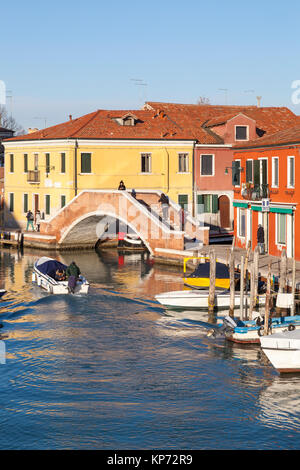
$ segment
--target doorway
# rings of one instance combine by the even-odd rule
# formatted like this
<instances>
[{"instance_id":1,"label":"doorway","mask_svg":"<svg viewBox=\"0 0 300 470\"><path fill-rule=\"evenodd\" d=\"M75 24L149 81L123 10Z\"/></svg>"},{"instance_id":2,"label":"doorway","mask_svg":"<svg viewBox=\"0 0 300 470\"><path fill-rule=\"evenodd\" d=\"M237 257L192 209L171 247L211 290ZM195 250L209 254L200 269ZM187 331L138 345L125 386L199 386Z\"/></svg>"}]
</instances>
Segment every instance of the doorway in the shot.
<instances>
[{"instance_id":1,"label":"doorway","mask_svg":"<svg viewBox=\"0 0 300 470\"><path fill-rule=\"evenodd\" d=\"M219 201L220 221L220 227L224 229L226 229L231 228L230 221L230 201L228 196L224 195L223 195L219 197Z\"/></svg>"}]
</instances>

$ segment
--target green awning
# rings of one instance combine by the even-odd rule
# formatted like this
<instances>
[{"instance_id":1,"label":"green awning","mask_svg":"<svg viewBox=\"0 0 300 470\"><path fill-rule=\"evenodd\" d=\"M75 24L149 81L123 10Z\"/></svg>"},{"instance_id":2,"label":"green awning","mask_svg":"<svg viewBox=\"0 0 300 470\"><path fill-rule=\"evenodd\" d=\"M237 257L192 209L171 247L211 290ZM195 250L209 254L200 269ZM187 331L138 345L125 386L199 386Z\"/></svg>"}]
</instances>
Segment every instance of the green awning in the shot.
<instances>
[{"instance_id":1,"label":"green awning","mask_svg":"<svg viewBox=\"0 0 300 470\"><path fill-rule=\"evenodd\" d=\"M235 207L239 207L246 208L248 207L248 203L240 202L233 202L233 206Z\"/></svg>"},{"instance_id":2,"label":"green awning","mask_svg":"<svg viewBox=\"0 0 300 470\"><path fill-rule=\"evenodd\" d=\"M262 207L260 206L251 205L251 209L254 211L262 211Z\"/></svg>"},{"instance_id":3,"label":"green awning","mask_svg":"<svg viewBox=\"0 0 300 470\"><path fill-rule=\"evenodd\" d=\"M293 210L290 208L281 208L271 207L270 210L270 212L277 213L293 214Z\"/></svg>"}]
</instances>

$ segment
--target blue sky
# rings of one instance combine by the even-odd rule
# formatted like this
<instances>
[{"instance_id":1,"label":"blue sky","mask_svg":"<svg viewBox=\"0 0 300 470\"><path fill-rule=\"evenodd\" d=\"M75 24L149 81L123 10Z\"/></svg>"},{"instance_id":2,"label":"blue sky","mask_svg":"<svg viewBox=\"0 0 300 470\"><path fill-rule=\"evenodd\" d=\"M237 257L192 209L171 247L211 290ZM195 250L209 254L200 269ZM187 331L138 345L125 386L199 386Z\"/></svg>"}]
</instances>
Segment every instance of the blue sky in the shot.
<instances>
[{"instance_id":1,"label":"blue sky","mask_svg":"<svg viewBox=\"0 0 300 470\"><path fill-rule=\"evenodd\" d=\"M44 127L44 120L34 118L47 118L47 126L67 120L70 113L75 117L99 109L138 109L145 100L190 103L195 103L200 96L208 97L213 104L256 104L256 95L262 96L262 106L287 106L300 115L300 104L293 106L291 85L294 80L300 80L299 53L299 29L300 3L295 1L276 2L265 0L246 2L235 1L169 0L136 1L66 0L46 2L17 0L13 2L0 2L1 29L0 79L12 93L12 99L7 99L7 108L24 127ZM139 85L134 79L142 79L146 86Z\"/></svg>"}]
</instances>

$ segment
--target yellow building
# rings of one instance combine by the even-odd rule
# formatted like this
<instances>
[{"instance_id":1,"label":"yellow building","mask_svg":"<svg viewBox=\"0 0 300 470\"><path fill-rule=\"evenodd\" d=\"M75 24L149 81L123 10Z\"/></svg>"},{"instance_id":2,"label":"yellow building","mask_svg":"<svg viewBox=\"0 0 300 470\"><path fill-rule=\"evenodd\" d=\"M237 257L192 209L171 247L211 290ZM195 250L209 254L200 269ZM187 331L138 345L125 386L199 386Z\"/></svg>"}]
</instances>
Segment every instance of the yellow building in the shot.
<instances>
[{"instance_id":1,"label":"yellow building","mask_svg":"<svg viewBox=\"0 0 300 470\"><path fill-rule=\"evenodd\" d=\"M6 140L4 144L5 148L5 227L26 227L26 214L29 209L35 213L39 209L46 220L84 189L117 189L121 180L125 181L126 189L146 189L164 191L174 202L193 204L193 157L195 138L180 127L163 112L145 109L137 111L110 111L100 110L76 119L70 119L62 124Z\"/></svg>"}]
</instances>

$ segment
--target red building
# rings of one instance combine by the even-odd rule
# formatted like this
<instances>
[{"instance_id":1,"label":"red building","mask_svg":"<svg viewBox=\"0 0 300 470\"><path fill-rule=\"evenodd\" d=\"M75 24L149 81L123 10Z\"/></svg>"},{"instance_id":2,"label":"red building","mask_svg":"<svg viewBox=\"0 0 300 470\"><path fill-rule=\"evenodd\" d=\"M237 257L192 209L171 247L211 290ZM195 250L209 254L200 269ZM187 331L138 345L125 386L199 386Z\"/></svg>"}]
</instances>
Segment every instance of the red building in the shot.
<instances>
[{"instance_id":1,"label":"red building","mask_svg":"<svg viewBox=\"0 0 300 470\"><path fill-rule=\"evenodd\" d=\"M155 102L147 102L144 107L157 110L163 110L171 121L175 122L179 127L190 130L191 135L195 135L195 145L193 159L193 201L188 201L193 208L194 215L213 229L233 230L234 213L233 204L235 196L232 185L232 175L233 147L238 142L248 142L287 128L294 126L299 123L299 117L287 108L283 107L232 106L195 105Z\"/></svg>"},{"instance_id":2,"label":"red building","mask_svg":"<svg viewBox=\"0 0 300 470\"><path fill-rule=\"evenodd\" d=\"M234 151L233 177L234 193L234 227L237 246L245 248L250 240L254 249L257 244L257 229L259 223L264 227L265 243L265 252L275 256L280 256L283 249L286 249L287 256L300 260L300 217L299 213L300 193L300 183L296 176L300 171L300 123L297 126L262 138L252 142L236 145Z\"/></svg>"}]
</instances>

